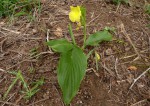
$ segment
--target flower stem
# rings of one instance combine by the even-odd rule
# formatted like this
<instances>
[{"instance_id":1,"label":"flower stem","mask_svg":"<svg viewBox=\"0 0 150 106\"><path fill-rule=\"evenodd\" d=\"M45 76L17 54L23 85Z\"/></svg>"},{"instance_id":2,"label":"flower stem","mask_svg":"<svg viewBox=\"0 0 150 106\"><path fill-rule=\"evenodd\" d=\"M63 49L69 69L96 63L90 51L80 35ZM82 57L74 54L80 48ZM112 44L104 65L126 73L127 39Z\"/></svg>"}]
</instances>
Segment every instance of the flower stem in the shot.
<instances>
[{"instance_id":1,"label":"flower stem","mask_svg":"<svg viewBox=\"0 0 150 106\"><path fill-rule=\"evenodd\" d=\"M72 39L74 45L76 45L75 39L74 36L72 29L72 27L70 23L69 24L69 32Z\"/></svg>"},{"instance_id":2,"label":"flower stem","mask_svg":"<svg viewBox=\"0 0 150 106\"><path fill-rule=\"evenodd\" d=\"M85 48L86 36L86 21L84 16L80 17L82 18L83 24L83 33L84 35L83 42L84 40L82 48L83 50Z\"/></svg>"},{"instance_id":3,"label":"flower stem","mask_svg":"<svg viewBox=\"0 0 150 106\"><path fill-rule=\"evenodd\" d=\"M86 36L86 24L83 26L84 30L83 28L84 38L83 49L85 48Z\"/></svg>"}]
</instances>

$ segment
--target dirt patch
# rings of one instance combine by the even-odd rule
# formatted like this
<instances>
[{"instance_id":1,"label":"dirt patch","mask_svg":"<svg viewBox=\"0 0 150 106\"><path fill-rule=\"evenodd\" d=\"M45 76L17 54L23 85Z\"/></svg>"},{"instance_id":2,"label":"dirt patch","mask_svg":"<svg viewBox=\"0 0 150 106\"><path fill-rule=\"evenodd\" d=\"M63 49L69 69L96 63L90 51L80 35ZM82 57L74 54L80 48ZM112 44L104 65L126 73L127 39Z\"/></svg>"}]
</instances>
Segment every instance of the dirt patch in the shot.
<instances>
[{"instance_id":1,"label":"dirt patch","mask_svg":"<svg viewBox=\"0 0 150 106\"><path fill-rule=\"evenodd\" d=\"M59 55L52 52L45 44L47 37L50 39L55 39L63 37L70 39L68 32L67 26L69 22L67 14L68 14L69 6L83 4L87 9L87 30L89 34L102 29L107 26L116 28L116 31L113 35L113 41L109 42L105 42L98 46L96 49L101 56L101 60L99 63L99 70L95 71L95 67L94 56L91 56L89 61L88 70L84 79L81 85L80 90L77 95L73 100L69 106L150 106L150 82L149 78L150 73L148 72L141 77L134 85L131 90L129 89L134 79L136 78L150 66L150 31L148 27L150 17L143 11L144 2L139 1L133 2L133 6L121 5L118 7L110 2L103 1L97 0L89 1L83 0L85 1L64 1L46 1L42 6L42 11L40 15L36 14L37 16L36 20L32 22L29 22L25 19L28 17L21 17L14 22L11 26L6 23L6 19L1 19L0 22L0 92L0 105L5 106L9 105L32 106L63 106L62 96L60 88L58 84L56 76L57 76L56 72ZM30 100L25 100L20 92L22 88L21 84L18 82L13 88L10 92L6 101L3 101L2 98L4 94L10 85L13 80L14 76L6 72L13 70L21 70L25 78L28 83L35 81L43 76L45 78L45 82L38 93L33 96ZM75 30L76 41L81 45L83 36L81 31L78 32ZM62 36L56 36L55 32L59 27L62 31ZM36 53L39 54L38 58L31 54L33 49L36 49ZM129 70L129 66L134 66L138 69L134 70ZM85 51L88 53L92 48L88 47ZM30 70L31 68L35 70L31 74ZM140 5L137 6L138 2ZM129 38L131 39L132 43L130 41ZM133 42L135 49L132 44ZM136 57L140 56L140 58Z\"/></svg>"}]
</instances>

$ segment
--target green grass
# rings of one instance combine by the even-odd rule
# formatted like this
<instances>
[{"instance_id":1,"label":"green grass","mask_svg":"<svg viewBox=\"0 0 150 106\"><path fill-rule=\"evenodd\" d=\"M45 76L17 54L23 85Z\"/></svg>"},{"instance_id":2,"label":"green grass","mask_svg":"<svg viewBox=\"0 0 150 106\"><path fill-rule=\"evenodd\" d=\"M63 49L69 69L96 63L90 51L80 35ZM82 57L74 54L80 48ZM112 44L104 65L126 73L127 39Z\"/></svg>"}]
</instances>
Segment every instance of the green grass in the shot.
<instances>
[{"instance_id":1,"label":"green grass","mask_svg":"<svg viewBox=\"0 0 150 106\"><path fill-rule=\"evenodd\" d=\"M145 7L145 12L150 15L150 4L146 4Z\"/></svg>"},{"instance_id":2,"label":"green grass","mask_svg":"<svg viewBox=\"0 0 150 106\"><path fill-rule=\"evenodd\" d=\"M7 97L7 96L16 83L19 81L22 83L24 89L25 90L21 91L24 95L25 100L26 99L29 99L33 96L40 90L40 85L41 87L44 83L44 78L43 77L35 82L32 82L29 84L26 82L20 70L17 72L13 71L9 73L15 75L15 78L10 85L5 93L3 97L4 101Z\"/></svg>"},{"instance_id":3,"label":"green grass","mask_svg":"<svg viewBox=\"0 0 150 106\"><path fill-rule=\"evenodd\" d=\"M32 14L34 10L34 8L38 8L40 11L41 6L40 5L40 0L0 0L0 18L4 17L8 17L13 16L17 17L25 15L27 15L27 16Z\"/></svg>"}]
</instances>

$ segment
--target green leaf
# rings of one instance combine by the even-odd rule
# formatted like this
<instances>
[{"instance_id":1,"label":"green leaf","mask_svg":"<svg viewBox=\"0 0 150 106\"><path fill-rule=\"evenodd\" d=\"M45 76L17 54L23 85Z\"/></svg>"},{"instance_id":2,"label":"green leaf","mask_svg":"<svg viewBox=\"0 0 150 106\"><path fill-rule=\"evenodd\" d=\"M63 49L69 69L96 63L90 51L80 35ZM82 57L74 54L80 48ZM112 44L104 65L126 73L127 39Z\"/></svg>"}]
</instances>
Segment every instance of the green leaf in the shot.
<instances>
[{"instance_id":1,"label":"green leaf","mask_svg":"<svg viewBox=\"0 0 150 106\"><path fill-rule=\"evenodd\" d=\"M88 40L87 38L85 45L87 46L88 45L94 46L99 44L98 43L102 42L103 41L111 41L112 39L112 35L106 30L102 30L104 31L100 31L93 34L89 36Z\"/></svg>"},{"instance_id":2,"label":"green leaf","mask_svg":"<svg viewBox=\"0 0 150 106\"><path fill-rule=\"evenodd\" d=\"M60 39L56 40L51 40L47 42L47 45L51 47L55 52L60 52L60 53L69 51L70 50L73 48L73 44L69 42L65 39Z\"/></svg>"},{"instance_id":3,"label":"green leaf","mask_svg":"<svg viewBox=\"0 0 150 106\"><path fill-rule=\"evenodd\" d=\"M76 46L74 46L73 49L65 53L62 53L61 56L58 67L57 71L58 79L59 84L63 93L63 97L65 104L69 104L74 96L76 95L79 89L80 85L81 82L85 75L87 64L87 58L86 56L80 48Z\"/></svg>"},{"instance_id":4,"label":"green leaf","mask_svg":"<svg viewBox=\"0 0 150 106\"><path fill-rule=\"evenodd\" d=\"M145 7L145 12L150 15L150 4L146 4Z\"/></svg>"},{"instance_id":5,"label":"green leaf","mask_svg":"<svg viewBox=\"0 0 150 106\"><path fill-rule=\"evenodd\" d=\"M21 11L17 13L13 16L19 17L20 16L22 16L27 14L27 13L23 11Z\"/></svg>"},{"instance_id":6,"label":"green leaf","mask_svg":"<svg viewBox=\"0 0 150 106\"><path fill-rule=\"evenodd\" d=\"M86 8L85 8L81 6L80 8L81 12L81 24L83 27L86 23Z\"/></svg>"}]
</instances>

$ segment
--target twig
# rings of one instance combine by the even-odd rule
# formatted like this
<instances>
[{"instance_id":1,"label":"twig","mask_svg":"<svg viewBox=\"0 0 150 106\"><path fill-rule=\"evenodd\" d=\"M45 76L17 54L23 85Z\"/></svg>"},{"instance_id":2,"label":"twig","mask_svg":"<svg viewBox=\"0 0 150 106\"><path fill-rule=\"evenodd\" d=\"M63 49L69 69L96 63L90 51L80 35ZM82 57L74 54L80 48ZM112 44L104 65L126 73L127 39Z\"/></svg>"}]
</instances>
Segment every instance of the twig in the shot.
<instances>
[{"instance_id":1,"label":"twig","mask_svg":"<svg viewBox=\"0 0 150 106\"><path fill-rule=\"evenodd\" d=\"M99 77L101 76L97 73L97 71L92 68L90 68L86 70L86 72L92 70L98 78Z\"/></svg>"},{"instance_id":2,"label":"twig","mask_svg":"<svg viewBox=\"0 0 150 106\"><path fill-rule=\"evenodd\" d=\"M0 30L0 34L1 33L6 37L8 35Z\"/></svg>"},{"instance_id":3,"label":"twig","mask_svg":"<svg viewBox=\"0 0 150 106\"><path fill-rule=\"evenodd\" d=\"M34 59L32 58L34 58L44 54L51 54L53 53L49 51L47 52L42 52L28 59L23 60L16 64L8 68L7 70L9 70L22 63L25 62L30 61L28 62L32 61L30 62L36 62L38 60ZM30 60L31 59L33 60Z\"/></svg>"},{"instance_id":4,"label":"twig","mask_svg":"<svg viewBox=\"0 0 150 106\"><path fill-rule=\"evenodd\" d=\"M118 78L120 79L117 68L118 58L116 58L115 65L115 69L117 77Z\"/></svg>"},{"instance_id":5,"label":"twig","mask_svg":"<svg viewBox=\"0 0 150 106\"><path fill-rule=\"evenodd\" d=\"M135 79L134 80L132 84L129 89L133 89L132 88L137 81L150 70L150 66L148 69L141 74Z\"/></svg>"},{"instance_id":6,"label":"twig","mask_svg":"<svg viewBox=\"0 0 150 106\"><path fill-rule=\"evenodd\" d=\"M22 32L15 31L8 29L0 27L3 29L3 30L11 32L16 34L20 34Z\"/></svg>"},{"instance_id":7,"label":"twig","mask_svg":"<svg viewBox=\"0 0 150 106\"><path fill-rule=\"evenodd\" d=\"M5 102L2 103L4 104L0 106L5 106L3 105L8 104L6 103L17 93L12 94Z\"/></svg>"},{"instance_id":8,"label":"twig","mask_svg":"<svg viewBox=\"0 0 150 106\"><path fill-rule=\"evenodd\" d=\"M115 76L113 72L101 63L101 65L107 72L108 70L108 72L111 76Z\"/></svg>"},{"instance_id":9,"label":"twig","mask_svg":"<svg viewBox=\"0 0 150 106\"><path fill-rule=\"evenodd\" d=\"M48 28L47 33L46 40L48 43L49 39L49 36L50 30Z\"/></svg>"},{"instance_id":10,"label":"twig","mask_svg":"<svg viewBox=\"0 0 150 106\"><path fill-rule=\"evenodd\" d=\"M117 7L117 8L115 12L117 13L119 9L120 5L120 2L118 6Z\"/></svg>"},{"instance_id":11,"label":"twig","mask_svg":"<svg viewBox=\"0 0 150 106\"><path fill-rule=\"evenodd\" d=\"M149 41L148 48L150 48L150 38L149 36ZM150 49L148 50L149 52L150 53ZM150 56L150 54L148 55Z\"/></svg>"},{"instance_id":12,"label":"twig","mask_svg":"<svg viewBox=\"0 0 150 106\"><path fill-rule=\"evenodd\" d=\"M60 97L60 99L62 106L65 106L65 104L64 104L59 92L56 87L57 86L53 85L56 91Z\"/></svg>"},{"instance_id":13,"label":"twig","mask_svg":"<svg viewBox=\"0 0 150 106\"><path fill-rule=\"evenodd\" d=\"M137 105L146 101L146 99L139 101L129 106L137 106Z\"/></svg>"},{"instance_id":14,"label":"twig","mask_svg":"<svg viewBox=\"0 0 150 106\"><path fill-rule=\"evenodd\" d=\"M131 39L127 33L123 24L121 24L121 31L125 36L128 40L129 42L132 46L135 52L138 57L136 57L133 61L137 60L141 57L138 51L137 50L137 49L133 43Z\"/></svg>"},{"instance_id":15,"label":"twig","mask_svg":"<svg viewBox=\"0 0 150 106\"><path fill-rule=\"evenodd\" d=\"M26 106L33 106L31 105L35 106L34 105L44 101L49 99L49 97L47 98L45 98L38 101L30 104Z\"/></svg>"},{"instance_id":16,"label":"twig","mask_svg":"<svg viewBox=\"0 0 150 106\"><path fill-rule=\"evenodd\" d=\"M10 102L1 101L0 99L1 104L2 103L3 103L14 106L20 106L15 104L14 104Z\"/></svg>"},{"instance_id":17,"label":"twig","mask_svg":"<svg viewBox=\"0 0 150 106\"><path fill-rule=\"evenodd\" d=\"M50 30L48 28L47 33L46 40L48 43L49 39L49 36ZM51 48L48 46L50 52L52 52Z\"/></svg>"},{"instance_id":18,"label":"twig","mask_svg":"<svg viewBox=\"0 0 150 106\"><path fill-rule=\"evenodd\" d=\"M2 72L6 72L6 70L0 68L1 73Z\"/></svg>"},{"instance_id":19,"label":"twig","mask_svg":"<svg viewBox=\"0 0 150 106\"><path fill-rule=\"evenodd\" d=\"M108 93L110 93L110 92L112 88L112 82L110 77L110 81Z\"/></svg>"},{"instance_id":20,"label":"twig","mask_svg":"<svg viewBox=\"0 0 150 106\"><path fill-rule=\"evenodd\" d=\"M27 60L22 60L22 61L6 69L6 70L10 70L11 69L24 62L30 61L33 62L38 61L34 59L32 60L25 59Z\"/></svg>"},{"instance_id":21,"label":"twig","mask_svg":"<svg viewBox=\"0 0 150 106\"><path fill-rule=\"evenodd\" d=\"M4 76L4 78L0 80L0 84L5 78Z\"/></svg>"},{"instance_id":22,"label":"twig","mask_svg":"<svg viewBox=\"0 0 150 106\"><path fill-rule=\"evenodd\" d=\"M131 55L119 58L119 60L130 58L136 56L138 54L134 54L132 55ZM145 51L149 51L150 49L149 48L144 50L143 50L138 53L145 53Z\"/></svg>"},{"instance_id":23,"label":"twig","mask_svg":"<svg viewBox=\"0 0 150 106\"><path fill-rule=\"evenodd\" d=\"M53 52L49 51L47 52L42 52L32 57L31 59L37 57L41 55L48 54L53 54Z\"/></svg>"},{"instance_id":24,"label":"twig","mask_svg":"<svg viewBox=\"0 0 150 106\"><path fill-rule=\"evenodd\" d=\"M1 46L1 50L0 48L1 52L3 52L3 46L4 42L8 39L6 38L0 42Z\"/></svg>"},{"instance_id":25,"label":"twig","mask_svg":"<svg viewBox=\"0 0 150 106\"><path fill-rule=\"evenodd\" d=\"M88 23L87 25L91 25L89 24L91 23L100 16L100 14L94 18L89 22Z\"/></svg>"},{"instance_id":26,"label":"twig","mask_svg":"<svg viewBox=\"0 0 150 106\"><path fill-rule=\"evenodd\" d=\"M21 99L25 96L25 95L26 94L22 95L19 97L20 98L16 100L15 103L16 104L18 104Z\"/></svg>"}]
</instances>

